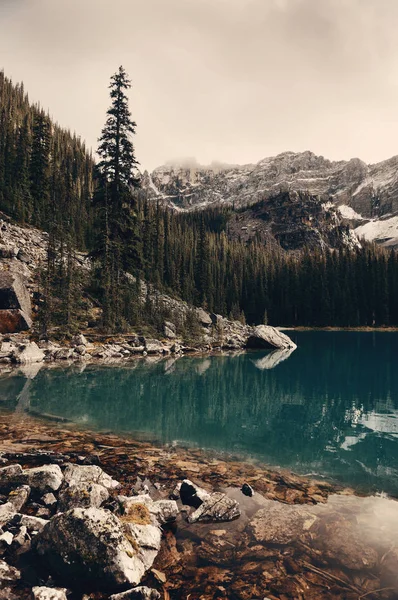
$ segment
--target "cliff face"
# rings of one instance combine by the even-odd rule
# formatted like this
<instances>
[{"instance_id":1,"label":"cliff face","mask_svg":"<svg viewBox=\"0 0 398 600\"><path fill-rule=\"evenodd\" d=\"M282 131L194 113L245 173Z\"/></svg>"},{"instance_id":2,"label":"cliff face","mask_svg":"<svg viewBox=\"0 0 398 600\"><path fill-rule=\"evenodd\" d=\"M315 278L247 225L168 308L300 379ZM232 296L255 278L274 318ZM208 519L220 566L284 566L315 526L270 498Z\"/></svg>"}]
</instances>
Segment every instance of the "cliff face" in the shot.
<instances>
[{"instance_id":1,"label":"cliff face","mask_svg":"<svg viewBox=\"0 0 398 600\"><path fill-rule=\"evenodd\" d=\"M164 166L156 169L150 174L144 173L143 184L151 198L158 199L179 210L186 210L202 208L219 203L228 203L240 208L273 197L281 191L307 192L311 195L317 196L324 202L331 202L337 207L345 221L355 228L370 223L366 229L357 232L368 239L375 239L385 244L394 245L398 242L398 222L389 220L398 212L398 156L370 166L358 159L352 159L348 161L330 161L311 152L296 153L286 152L274 157L264 159L257 163L240 166L214 165L209 167L193 166Z\"/></svg>"},{"instance_id":2,"label":"cliff face","mask_svg":"<svg viewBox=\"0 0 398 600\"><path fill-rule=\"evenodd\" d=\"M302 192L281 192L267 200L263 200L252 206L238 211L230 220L228 224L228 233L230 237L246 242L252 239L256 239L270 246L280 245L284 250L291 251L306 247L310 249L318 249L347 247L354 248L360 245L358 239L354 233L344 221L340 213L331 202L322 202L318 197Z\"/></svg>"}]
</instances>

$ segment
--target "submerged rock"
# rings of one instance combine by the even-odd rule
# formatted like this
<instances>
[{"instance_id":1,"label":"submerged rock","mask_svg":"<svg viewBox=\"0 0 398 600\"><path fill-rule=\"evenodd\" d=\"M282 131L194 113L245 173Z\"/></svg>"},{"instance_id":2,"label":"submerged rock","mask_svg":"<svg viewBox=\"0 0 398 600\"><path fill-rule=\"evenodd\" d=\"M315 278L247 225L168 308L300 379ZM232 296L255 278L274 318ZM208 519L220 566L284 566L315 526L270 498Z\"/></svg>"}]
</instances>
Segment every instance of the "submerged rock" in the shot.
<instances>
[{"instance_id":1,"label":"submerged rock","mask_svg":"<svg viewBox=\"0 0 398 600\"><path fill-rule=\"evenodd\" d=\"M268 544L286 545L297 541L303 534L307 530L312 526L316 519L308 510L300 506L291 506L270 501L269 506L258 511L248 525L247 529L250 535L254 537L255 541L259 543Z\"/></svg>"},{"instance_id":2,"label":"submerged rock","mask_svg":"<svg viewBox=\"0 0 398 600\"><path fill-rule=\"evenodd\" d=\"M220 492L216 492L209 495L203 502L198 509L189 515L188 520L191 523L202 521L203 522L219 522L230 521L240 516L239 502L230 498L225 494Z\"/></svg>"},{"instance_id":3,"label":"submerged rock","mask_svg":"<svg viewBox=\"0 0 398 600\"><path fill-rule=\"evenodd\" d=\"M138 585L145 571L144 565L138 554L137 550L125 536L122 525L115 515L106 510L94 508L85 509L75 508L64 513L57 514L36 537L33 543L35 550L52 573L70 581L89 582L96 587L112 588L124 585Z\"/></svg>"},{"instance_id":4,"label":"submerged rock","mask_svg":"<svg viewBox=\"0 0 398 600\"><path fill-rule=\"evenodd\" d=\"M372 569L377 565L378 557L376 550L364 542L359 528L346 519L338 518L337 520L333 520L329 523L325 524L321 536L319 536L317 546L323 550L326 557L335 561L344 567L351 570L365 570Z\"/></svg>"},{"instance_id":5,"label":"submerged rock","mask_svg":"<svg viewBox=\"0 0 398 600\"><path fill-rule=\"evenodd\" d=\"M296 344L285 334L274 327L263 325L258 325L260 326L253 327L250 333L246 344L247 348L251 348L255 349L266 348L291 349L297 348Z\"/></svg>"}]
</instances>

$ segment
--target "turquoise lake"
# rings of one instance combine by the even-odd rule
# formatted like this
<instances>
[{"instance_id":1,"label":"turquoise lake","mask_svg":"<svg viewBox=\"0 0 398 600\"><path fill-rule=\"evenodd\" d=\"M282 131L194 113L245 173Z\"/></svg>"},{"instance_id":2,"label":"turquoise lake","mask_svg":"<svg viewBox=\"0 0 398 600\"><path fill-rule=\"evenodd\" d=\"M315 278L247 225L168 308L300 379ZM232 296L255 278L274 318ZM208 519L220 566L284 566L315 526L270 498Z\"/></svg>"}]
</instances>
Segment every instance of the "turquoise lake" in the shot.
<instances>
[{"instance_id":1,"label":"turquoise lake","mask_svg":"<svg viewBox=\"0 0 398 600\"><path fill-rule=\"evenodd\" d=\"M73 366L68 368L27 366L0 377L0 399L2 408L8 411L65 418L84 428L126 434L163 443L195 446L258 461L274 467L285 467L300 473L327 477L364 491L380 491L398 497L398 333L380 332L288 332L299 348L291 353L256 352L234 355L138 360L118 366Z\"/></svg>"}]
</instances>

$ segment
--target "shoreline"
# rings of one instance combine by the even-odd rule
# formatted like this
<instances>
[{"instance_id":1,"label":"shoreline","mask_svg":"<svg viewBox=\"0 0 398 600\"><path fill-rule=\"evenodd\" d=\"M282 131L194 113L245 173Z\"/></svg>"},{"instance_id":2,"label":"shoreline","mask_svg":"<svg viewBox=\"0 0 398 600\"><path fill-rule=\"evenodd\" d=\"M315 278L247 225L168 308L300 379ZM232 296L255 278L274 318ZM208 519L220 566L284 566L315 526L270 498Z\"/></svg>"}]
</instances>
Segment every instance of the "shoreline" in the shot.
<instances>
[{"instance_id":1,"label":"shoreline","mask_svg":"<svg viewBox=\"0 0 398 600\"><path fill-rule=\"evenodd\" d=\"M291 598L343 600L363 597L393 600L396 596L390 581L392 573L377 558L377 552L355 527L355 521L361 522L371 502L383 503L398 510L398 502L371 496L358 496L352 489L294 474L284 469L278 470L231 457L223 459L203 450L170 445L164 446L122 435L84 430L69 423L43 423L40 419L22 414L0 413L0 455L3 465L21 464L24 469L50 464L65 465L69 464L96 465L122 485L117 494L149 493L154 500L170 497L177 483L186 478L210 492L224 493L240 505L240 517L229 522L187 524L187 508L178 503L180 512L174 525L163 528L162 545L153 565L140 584L157 590L165 600L192 598L235 598L242 600L267 597L271 600L284 600ZM85 600L104 600L109 598L108 593L86 591ZM247 483L254 491L253 499L246 497L240 490ZM17 598L29 598L23 585ZM75 590L70 598L80 600L84 596Z\"/></svg>"}]
</instances>

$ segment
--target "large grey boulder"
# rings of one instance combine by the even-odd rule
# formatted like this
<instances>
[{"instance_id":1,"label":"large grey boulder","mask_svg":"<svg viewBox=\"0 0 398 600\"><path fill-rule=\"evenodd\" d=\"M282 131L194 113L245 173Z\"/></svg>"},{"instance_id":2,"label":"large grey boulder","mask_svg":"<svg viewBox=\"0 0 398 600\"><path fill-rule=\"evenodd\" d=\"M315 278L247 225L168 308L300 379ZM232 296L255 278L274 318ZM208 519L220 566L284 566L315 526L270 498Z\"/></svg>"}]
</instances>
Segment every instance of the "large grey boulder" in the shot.
<instances>
[{"instance_id":1,"label":"large grey boulder","mask_svg":"<svg viewBox=\"0 0 398 600\"><path fill-rule=\"evenodd\" d=\"M71 581L91 583L100 588L113 588L125 585L138 585L145 571L145 567L139 555L137 550L124 534L122 525L115 515L106 510L94 508L75 508L64 513L57 514L33 540L33 547L51 573Z\"/></svg>"},{"instance_id":2,"label":"large grey boulder","mask_svg":"<svg viewBox=\"0 0 398 600\"><path fill-rule=\"evenodd\" d=\"M43 494L49 492L57 491L61 487L63 480L63 473L58 465L51 464L24 470L20 478L22 484L29 485L32 490L39 492Z\"/></svg>"},{"instance_id":3,"label":"large grey boulder","mask_svg":"<svg viewBox=\"0 0 398 600\"><path fill-rule=\"evenodd\" d=\"M176 337L176 328L175 324L169 321L165 321L163 325L163 331L166 338L171 339L175 339Z\"/></svg>"},{"instance_id":4,"label":"large grey boulder","mask_svg":"<svg viewBox=\"0 0 398 600\"><path fill-rule=\"evenodd\" d=\"M64 481L70 486L88 486L95 484L102 486L109 490L118 488L121 485L98 466L94 465L84 465L68 464L64 472Z\"/></svg>"},{"instance_id":5,"label":"large grey boulder","mask_svg":"<svg viewBox=\"0 0 398 600\"><path fill-rule=\"evenodd\" d=\"M16 362L20 364L24 364L39 363L44 361L45 356L45 352L34 342L29 342L25 344L21 344L13 351L12 355L12 359Z\"/></svg>"},{"instance_id":6,"label":"large grey boulder","mask_svg":"<svg viewBox=\"0 0 398 600\"><path fill-rule=\"evenodd\" d=\"M265 325L258 325L260 326L253 327L250 332L246 343L246 347L256 349L266 348L273 349L271 348L286 349L293 349L297 348L296 344L285 334L274 327Z\"/></svg>"},{"instance_id":7,"label":"large grey boulder","mask_svg":"<svg viewBox=\"0 0 398 600\"><path fill-rule=\"evenodd\" d=\"M0 271L0 333L14 333L31 328L32 323L31 314L31 303L29 293L26 287L23 277L17 273L6 271Z\"/></svg>"},{"instance_id":8,"label":"large grey boulder","mask_svg":"<svg viewBox=\"0 0 398 600\"><path fill-rule=\"evenodd\" d=\"M213 323L212 319L208 313L202 308L198 308L197 310L196 308L196 315L199 322L199 323L205 327L210 327Z\"/></svg>"},{"instance_id":9,"label":"large grey boulder","mask_svg":"<svg viewBox=\"0 0 398 600\"><path fill-rule=\"evenodd\" d=\"M189 523L204 522L221 522L230 521L239 517L241 513L240 512L239 503L235 500L230 498L223 493L219 492L211 493L194 512L189 515L188 520Z\"/></svg>"},{"instance_id":10,"label":"large grey boulder","mask_svg":"<svg viewBox=\"0 0 398 600\"><path fill-rule=\"evenodd\" d=\"M153 339L145 339L145 350L148 354L152 354L163 353L164 349L164 345L159 340Z\"/></svg>"},{"instance_id":11,"label":"large grey boulder","mask_svg":"<svg viewBox=\"0 0 398 600\"><path fill-rule=\"evenodd\" d=\"M99 508L109 497L109 492L105 486L94 483L92 484L79 484L66 487L59 492L58 503L58 510L64 512L72 508L78 507L87 508L92 507Z\"/></svg>"}]
</instances>

